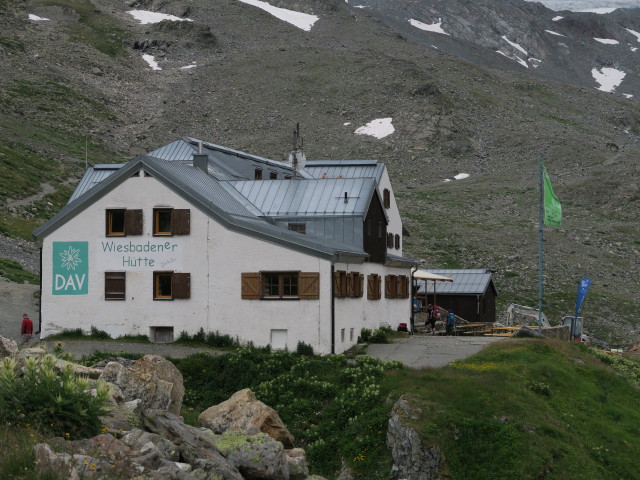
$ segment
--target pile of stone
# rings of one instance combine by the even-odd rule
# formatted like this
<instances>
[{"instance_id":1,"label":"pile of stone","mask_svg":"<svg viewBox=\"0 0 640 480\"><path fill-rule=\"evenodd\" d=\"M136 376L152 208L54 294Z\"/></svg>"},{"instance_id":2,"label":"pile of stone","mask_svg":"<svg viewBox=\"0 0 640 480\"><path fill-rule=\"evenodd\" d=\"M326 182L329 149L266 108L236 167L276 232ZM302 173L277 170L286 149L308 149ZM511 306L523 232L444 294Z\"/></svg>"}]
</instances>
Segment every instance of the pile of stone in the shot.
<instances>
[{"instance_id":1,"label":"pile of stone","mask_svg":"<svg viewBox=\"0 0 640 480\"><path fill-rule=\"evenodd\" d=\"M104 426L103 433L92 438L79 440L52 438L35 446L36 470L52 470L69 479L99 479L126 478L164 480L324 480L309 473L305 451L294 447L294 438L283 423L276 411L259 401L249 389L239 391L226 401L205 410L199 417L200 427L188 426L179 415L185 390L181 374L172 363L157 355L147 355L135 362L115 358L108 362L90 368L58 359L56 365L59 369L72 367L77 374L89 378L95 387L95 382L106 382L110 389L111 414L102 418ZM14 341L0 337L0 356L17 356L19 365L22 358L44 356L47 352L39 348L18 349Z\"/></svg>"}]
</instances>

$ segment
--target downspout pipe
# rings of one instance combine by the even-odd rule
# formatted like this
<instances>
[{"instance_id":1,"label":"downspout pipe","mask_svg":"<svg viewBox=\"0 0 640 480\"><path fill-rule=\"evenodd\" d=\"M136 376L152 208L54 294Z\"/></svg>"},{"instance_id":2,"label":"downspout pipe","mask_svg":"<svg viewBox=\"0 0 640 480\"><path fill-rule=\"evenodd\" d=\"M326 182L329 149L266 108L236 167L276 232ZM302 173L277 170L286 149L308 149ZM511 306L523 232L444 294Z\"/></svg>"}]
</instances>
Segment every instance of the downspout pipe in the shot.
<instances>
[{"instance_id":1,"label":"downspout pipe","mask_svg":"<svg viewBox=\"0 0 640 480\"><path fill-rule=\"evenodd\" d=\"M335 268L335 260L332 260L331 267L331 354L335 354L335 294L334 296L335 288L334 284L335 280L335 274L334 276Z\"/></svg>"},{"instance_id":2,"label":"downspout pipe","mask_svg":"<svg viewBox=\"0 0 640 480\"><path fill-rule=\"evenodd\" d=\"M39 261L40 271L40 292L39 296L38 315L38 331L34 333L38 335L41 331L42 319L42 297L43 277L42 273L43 271L42 267L43 263L43 247L41 244L40 249Z\"/></svg>"}]
</instances>

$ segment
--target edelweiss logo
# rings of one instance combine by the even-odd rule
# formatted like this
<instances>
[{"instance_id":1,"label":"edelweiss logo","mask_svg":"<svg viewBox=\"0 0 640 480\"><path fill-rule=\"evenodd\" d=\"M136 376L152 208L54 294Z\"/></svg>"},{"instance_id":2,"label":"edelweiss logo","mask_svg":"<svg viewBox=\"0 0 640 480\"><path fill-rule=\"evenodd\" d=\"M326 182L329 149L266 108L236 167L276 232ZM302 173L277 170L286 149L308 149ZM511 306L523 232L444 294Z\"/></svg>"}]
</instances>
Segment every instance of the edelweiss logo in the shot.
<instances>
[{"instance_id":1,"label":"edelweiss logo","mask_svg":"<svg viewBox=\"0 0 640 480\"><path fill-rule=\"evenodd\" d=\"M68 270L75 270L82 261L79 257L80 253L80 249L75 249L70 246L68 248L59 254L61 258L61 264L62 268L66 268Z\"/></svg>"}]
</instances>

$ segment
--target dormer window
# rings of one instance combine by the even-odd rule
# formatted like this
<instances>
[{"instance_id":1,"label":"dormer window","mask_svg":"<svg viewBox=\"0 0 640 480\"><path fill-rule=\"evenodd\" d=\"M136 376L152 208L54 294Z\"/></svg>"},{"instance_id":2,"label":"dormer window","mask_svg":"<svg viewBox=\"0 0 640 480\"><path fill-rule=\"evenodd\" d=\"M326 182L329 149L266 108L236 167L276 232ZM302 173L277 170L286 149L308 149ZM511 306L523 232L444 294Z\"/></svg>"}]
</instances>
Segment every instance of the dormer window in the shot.
<instances>
[{"instance_id":1,"label":"dormer window","mask_svg":"<svg viewBox=\"0 0 640 480\"><path fill-rule=\"evenodd\" d=\"M254 171L254 180L262 180L262 169L258 168L257 167Z\"/></svg>"},{"instance_id":2,"label":"dormer window","mask_svg":"<svg viewBox=\"0 0 640 480\"><path fill-rule=\"evenodd\" d=\"M383 191L383 202L384 208L389 209L390 207L390 190L385 188Z\"/></svg>"},{"instance_id":3,"label":"dormer window","mask_svg":"<svg viewBox=\"0 0 640 480\"><path fill-rule=\"evenodd\" d=\"M270 180L274 180L278 178L278 173L275 171L270 171L270 177L269 175Z\"/></svg>"}]
</instances>

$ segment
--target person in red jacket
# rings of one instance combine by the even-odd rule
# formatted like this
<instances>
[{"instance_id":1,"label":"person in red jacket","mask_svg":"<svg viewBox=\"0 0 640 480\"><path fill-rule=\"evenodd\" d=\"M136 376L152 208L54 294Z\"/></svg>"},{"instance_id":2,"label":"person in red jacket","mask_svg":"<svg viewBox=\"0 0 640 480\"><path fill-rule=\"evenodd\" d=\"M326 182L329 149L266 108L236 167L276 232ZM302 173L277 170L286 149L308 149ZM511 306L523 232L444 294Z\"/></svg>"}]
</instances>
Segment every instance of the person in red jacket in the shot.
<instances>
[{"instance_id":1,"label":"person in red jacket","mask_svg":"<svg viewBox=\"0 0 640 480\"><path fill-rule=\"evenodd\" d=\"M22 345L28 344L31 340L33 333L33 323L26 313L24 313L22 323L21 329L22 341Z\"/></svg>"}]
</instances>

